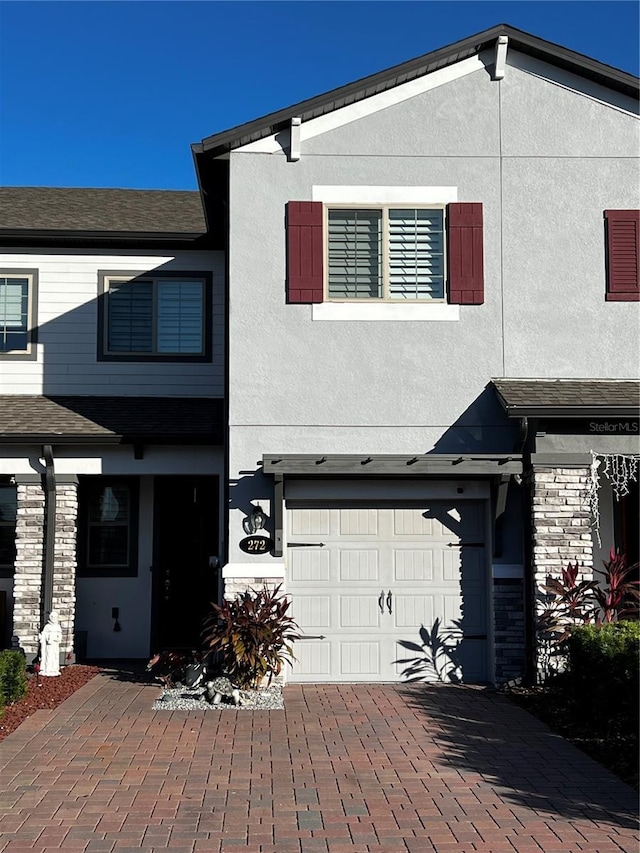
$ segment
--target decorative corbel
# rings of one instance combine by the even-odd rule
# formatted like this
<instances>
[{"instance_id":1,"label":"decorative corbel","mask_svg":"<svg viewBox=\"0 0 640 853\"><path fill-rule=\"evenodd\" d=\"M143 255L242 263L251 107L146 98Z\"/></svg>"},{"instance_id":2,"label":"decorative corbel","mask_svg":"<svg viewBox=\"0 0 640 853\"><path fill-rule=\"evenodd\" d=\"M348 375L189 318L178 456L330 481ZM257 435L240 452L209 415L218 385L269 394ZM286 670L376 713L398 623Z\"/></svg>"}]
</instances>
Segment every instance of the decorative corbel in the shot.
<instances>
[{"instance_id":1,"label":"decorative corbel","mask_svg":"<svg viewBox=\"0 0 640 853\"><path fill-rule=\"evenodd\" d=\"M499 80L503 79L505 75L506 61L508 45L508 35L500 35L497 39L495 47L495 58L493 74L493 80Z\"/></svg>"},{"instance_id":2,"label":"decorative corbel","mask_svg":"<svg viewBox=\"0 0 640 853\"><path fill-rule=\"evenodd\" d=\"M298 161L301 156L301 143L300 139L302 118L298 116L291 118L290 135L290 140L289 161L291 162Z\"/></svg>"}]
</instances>

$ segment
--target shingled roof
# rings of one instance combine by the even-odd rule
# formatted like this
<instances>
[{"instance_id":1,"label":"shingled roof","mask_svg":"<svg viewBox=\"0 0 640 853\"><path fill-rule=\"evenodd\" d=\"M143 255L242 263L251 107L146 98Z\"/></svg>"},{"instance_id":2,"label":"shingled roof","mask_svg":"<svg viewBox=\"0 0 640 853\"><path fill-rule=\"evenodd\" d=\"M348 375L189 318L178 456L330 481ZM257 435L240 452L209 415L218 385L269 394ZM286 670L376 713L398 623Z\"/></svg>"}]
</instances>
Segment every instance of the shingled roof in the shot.
<instances>
[{"instance_id":1,"label":"shingled roof","mask_svg":"<svg viewBox=\"0 0 640 853\"><path fill-rule=\"evenodd\" d=\"M80 442L103 443L179 443L220 444L223 439L223 401L218 399L150 397L66 396L0 395L0 443L65 443Z\"/></svg>"},{"instance_id":2,"label":"shingled roof","mask_svg":"<svg viewBox=\"0 0 640 853\"><path fill-rule=\"evenodd\" d=\"M132 233L186 235L197 236L205 233L206 229L200 194L194 191L79 188L24 187L0 187L0 231L92 232L113 234Z\"/></svg>"},{"instance_id":3,"label":"shingled roof","mask_svg":"<svg viewBox=\"0 0 640 853\"><path fill-rule=\"evenodd\" d=\"M492 379L500 400L509 416L560 416L564 417L615 416L640 417L640 380L576 379Z\"/></svg>"}]
</instances>

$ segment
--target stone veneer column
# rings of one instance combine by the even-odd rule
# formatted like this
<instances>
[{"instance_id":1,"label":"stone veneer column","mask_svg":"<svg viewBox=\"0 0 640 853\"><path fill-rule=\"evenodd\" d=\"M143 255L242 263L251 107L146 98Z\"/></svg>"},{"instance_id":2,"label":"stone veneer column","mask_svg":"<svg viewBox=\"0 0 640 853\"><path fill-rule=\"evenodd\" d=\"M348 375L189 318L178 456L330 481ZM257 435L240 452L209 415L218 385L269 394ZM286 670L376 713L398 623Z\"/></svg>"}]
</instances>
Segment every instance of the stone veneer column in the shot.
<instances>
[{"instance_id":1,"label":"stone veneer column","mask_svg":"<svg viewBox=\"0 0 640 853\"><path fill-rule=\"evenodd\" d=\"M71 661L74 648L77 555L76 551L78 504L78 493L77 478L59 478L56 487L56 526L54 548L53 609L58 612L62 633L62 641L60 650L67 663Z\"/></svg>"},{"instance_id":2,"label":"stone veneer column","mask_svg":"<svg viewBox=\"0 0 640 853\"><path fill-rule=\"evenodd\" d=\"M38 649L40 624L40 608L44 551L44 524L45 496L42 484L34 482L24 483L17 482L16 554L13 593L14 599L13 632L28 657L36 655Z\"/></svg>"},{"instance_id":3,"label":"stone veneer column","mask_svg":"<svg viewBox=\"0 0 640 853\"><path fill-rule=\"evenodd\" d=\"M558 577L569 562L581 566L580 579L593 579L593 550L589 496L590 469L586 467L556 467L549 465L534 465L531 479L532 497L532 569L537 612L544 610L544 603L538 600L538 595L548 576ZM537 671L543 678L547 672L548 649L537 640Z\"/></svg>"},{"instance_id":4,"label":"stone veneer column","mask_svg":"<svg viewBox=\"0 0 640 853\"><path fill-rule=\"evenodd\" d=\"M537 588L544 584L548 575L558 576L569 562L582 564L584 577L593 578L593 551L589 494L590 469L586 467L567 468L546 466L534 466L532 480L532 552L534 577Z\"/></svg>"}]
</instances>

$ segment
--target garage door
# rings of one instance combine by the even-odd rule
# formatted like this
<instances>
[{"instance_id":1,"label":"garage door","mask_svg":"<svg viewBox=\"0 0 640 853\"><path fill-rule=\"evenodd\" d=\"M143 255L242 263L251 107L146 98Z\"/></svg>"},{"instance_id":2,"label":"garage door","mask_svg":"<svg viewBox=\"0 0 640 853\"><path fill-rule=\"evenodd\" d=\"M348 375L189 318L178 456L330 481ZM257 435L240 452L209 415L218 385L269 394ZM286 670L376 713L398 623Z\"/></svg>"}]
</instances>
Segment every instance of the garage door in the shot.
<instances>
[{"instance_id":1,"label":"garage door","mask_svg":"<svg viewBox=\"0 0 640 853\"><path fill-rule=\"evenodd\" d=\"M418 505L314 504L287 504L287 591L292 599L292 610L304 637L295 643L296 662L291 673L291 681L378 681L437 680L473 682L487 681L487 599L484 538L484 504L479 501L442 501Z\"/></svg>"}]
</instances>

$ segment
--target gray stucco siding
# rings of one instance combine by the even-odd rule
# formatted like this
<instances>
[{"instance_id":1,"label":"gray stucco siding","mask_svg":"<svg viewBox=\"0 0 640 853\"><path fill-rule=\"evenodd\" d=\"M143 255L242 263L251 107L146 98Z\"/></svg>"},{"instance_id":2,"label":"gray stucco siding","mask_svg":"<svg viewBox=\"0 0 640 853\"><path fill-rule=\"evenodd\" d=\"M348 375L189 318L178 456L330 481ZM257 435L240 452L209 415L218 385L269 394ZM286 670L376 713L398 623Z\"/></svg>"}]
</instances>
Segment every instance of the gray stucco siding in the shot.
<instances>
[{"instance_id":1,"label":"gray stucco siding","mask_svg":"<svg viewBox=\"0 0 640 853\"><path fill-rule=\"evenodd\" d=\"M325 156L332 153L345 156L377 154L381 151L396 156L499 156L500 147L498 108L499 87L492 85L487 70L480 70L380 111L372 116L367 116L303 142L303 156Z\"/></svg>"},{"instance_id":2,"label":"gray stucco siding","mask_svg":"<svg viewBox=\"0 0 640 853\"><path fill-rule=\"evenodd\" d=\"M293 164L278 156L241 154L231 159L232 227L230 239L231 309L230 360L230 423L296 424L447 425L456 420L481 392L490 377L502 373L500 285L500 192L498 160L483 158L412 159L387 156L358 158L357 166L341 157L310 157ZM486 302L481 306L461 306L458 322L313 322L309 305L287 305L285 301L285 205L290 200L310 200L314 184L389 186L458 186L458 198L484 202ZM433 390L447 388L445 396ZM260 336L256 359L256 333Z\"/></svg>"},{"instance_id":3,"label":"gray stucco siding","mask_svg":"<svg viewBox=\"0 0 640 853\"><path fill-rule=\"evenodd\" d=\"M630 159L596 158L505 158L503 162L503 251L506 375L516 377L573 377L630 378L638 375L639 329L637 303L614 303L605 301L605 244L603 211L608 208L632 208L640 206L638 182L638 161Z\"/></svg>"},{"instance_id":4,"label":"gray stucco siding","mask_svg":"<svg viewBox=\"0 0 640 853\"><path fill-rule=\"evenodd\" d=\"M611 157L638 157L640 143L640 124L637 117L607 105L585 94L570 90L561 84L540 78L509 65L504 79L500 85L502 155L506 157L569 157L574 158ZM540 72L552 73L561 80L570 80L584 87L587 81L580 81L572 75L564 75L557 68L553 71L539 62ZM587 84L586 88L606 99L612 95L597 86ZM617 99L630 110L637 109L637 104L621 96Z\"/></svg>"}]
</instances>

